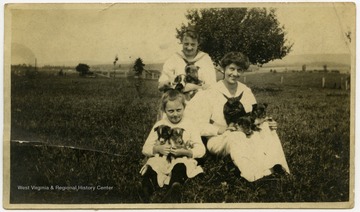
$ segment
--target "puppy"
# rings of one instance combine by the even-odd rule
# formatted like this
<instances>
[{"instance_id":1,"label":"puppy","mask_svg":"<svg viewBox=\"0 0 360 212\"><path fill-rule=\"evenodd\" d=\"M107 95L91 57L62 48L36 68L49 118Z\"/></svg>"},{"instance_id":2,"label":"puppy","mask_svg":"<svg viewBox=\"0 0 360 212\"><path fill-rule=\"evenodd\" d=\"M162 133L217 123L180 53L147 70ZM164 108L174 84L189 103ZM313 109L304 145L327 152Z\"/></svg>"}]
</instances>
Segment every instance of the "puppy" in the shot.
<instances>
[{"instance_id":1,"label":"puppy","mask_svg":"<svg viewBox=\"0 0 360 212\"><path fill-rule=\"evenodd\" d=\"M199 81L198 74L199 66L195 66L194 64L189 64L185 66L186 79L185 77L186 84L187 83L192 83L198 85L202 85L203 82L200 79Z\"/></svg>"},{"instance_id":2,"label":"puppy","mask_svg":"<svg viewBox=\"0 0 360 212\"><path fill-rule=\"evenodd\" d=\"M177 149L180 148L186 148L185 142L184 142L183 138L183 134L185 130L182 128L178 128L176 127L171 129L171 135L170 140L171 148ZM172 154L169 154L167 158L167 159L169 162L176 157Z\"/></svg>"},{"instance_id":3,"label":"puppy","mask_svg":"<svg viewBox=\"0 0 360 212\"><path fill-rule=\"evenodd\" d=\"M174 80L173 85L173 89L175 89L181 92L183 92L184 89L186 84L186 76L182 74L177 76L176 77Z\"/></svg>"},{"instance_id":4,"label":"puppy","mask_svg":"<svg viewBox=\"0 0 360 212\"><path fill-rule=\"evenodd\" d=\"M254 118L262 119L266 119L265 118L267 114L266 115L266 110L268 106L268 104L266 103L259 103L254 105L253 104L252 114Z\"/></svg>"},{"instance_id":5,"label":"puppy","mask_svg":"<svg viewBox=\"0 0 360 212\"><path fill-rule=\"evenodd\" d=\"M240 131L244 132L244 134L248 137L252 135L253 134L253 130L252 128L253 124L253 120L251 116L249 115L245 116L243 116L238 118L236 125L237 130Z\"/></svg>"},{"instance_id":6,"label":"puppy","mask_svg":"<svg viewBox=\"0 0 360 212\"><path fill-rule=\"evenodd\" d=\"M170 141L172 149L173 148L183 148L184 146L183 134L185 130L183 128L179 128L175 127L177 128L172 128L171 133Z\"/></svg>"},{"instance_id":7,"label":"puppy","mask_svg":"<svg viewBox=\"0 0 360 212\"><path fill-rule=\"evenodd\" d=\"M166 125L160 125L155 128L154 127L154 131L156 131L158 136L158 141L157 139L158 145L163 145L167 143L170 144L171 132L171 127L170 127Z\"/></svg>"},{"instance_id":8,"label":"puppy","mask_svg":"<svg viewBox=\"0 0 360 212\"><path fill-rule=\"evenodd\" d=\"M224 105L223 109L223 113L226 121L226 124L231 127L235 125L240 117L248 115L247 114L241 102L240 101L242 97L243 93L241 93L238 97L230 98L225 95L224 96L227 100L227 101Z\"/></svg>"},{"instance_id":9,"label":"puppy","mask_svg":"<svg viewBox=\"0 0 360 212\"><path fill-rule=\"evenodd\" d=\"M266 103L259 103L254 105L253 104L253 108L251 114L252 118L254 121L253 126L253 130L258 131L260 131L259 125L265 121L267 115L266 110L268 106L268 104Z\"/></svg>"}]
</instances>

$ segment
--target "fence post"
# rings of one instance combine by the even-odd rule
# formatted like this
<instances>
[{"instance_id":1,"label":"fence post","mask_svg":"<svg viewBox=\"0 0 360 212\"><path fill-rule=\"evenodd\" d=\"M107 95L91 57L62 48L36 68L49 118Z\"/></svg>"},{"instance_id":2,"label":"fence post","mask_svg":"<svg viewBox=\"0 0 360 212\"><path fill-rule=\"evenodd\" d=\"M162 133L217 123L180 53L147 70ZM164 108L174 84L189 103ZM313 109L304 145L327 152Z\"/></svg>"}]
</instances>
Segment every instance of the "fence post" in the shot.
<instances>
[{"instance_id":1,"label":"fence post","mask_svg":"<svg viewBox=\"0 0 360 212\"><path fill-rule=\"evenodd\" d=\"M325 77L322 77L322 88L326 87L325 86Z\"/></svg>"},{"instance_id":2,"label":"fence post","mask_svg":"<svg viewBox=\"0 0 360 212\"><path fill-rule=\"evenodd\" d=\"M340 88L341 89L343 89L343 77L341 77ZM345 87L346 87L346 86L345 85Z\"/></svg>"}]
</instances>

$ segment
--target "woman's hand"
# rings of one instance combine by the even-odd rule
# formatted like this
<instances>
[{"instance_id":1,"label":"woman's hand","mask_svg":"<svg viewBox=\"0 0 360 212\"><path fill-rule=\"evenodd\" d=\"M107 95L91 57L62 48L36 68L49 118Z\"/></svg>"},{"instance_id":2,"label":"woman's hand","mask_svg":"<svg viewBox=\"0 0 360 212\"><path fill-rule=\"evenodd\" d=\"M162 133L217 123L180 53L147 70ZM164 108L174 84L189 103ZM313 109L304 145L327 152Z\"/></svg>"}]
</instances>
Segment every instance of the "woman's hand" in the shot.
<instances>
[{"instance_id":1,"label":"woman's hand","mask_svg":"<svg viewBox=\"0 0 360 212\"><path fill-rule=\"evenodd\" d=\"M180 148L171 148L170 153L174 155L175 156L186 156L190 158L192 157L192 151L188 149Z\"/></svg>"},{"instance_id":2,"label":"woman's hand","mask_svg":"<svg viewBox=\"0 0 360 212\"><path fill-rule=\"evenodd\" d=\"M277 128L277 122L276 121L272 121L268 123L270 129L272 130L276 130Z\"/></svg>"},{"instance_id":3,"label":"woman's hand","mask_svg":"<svg viewBox=\"0 0 360 212\"><path fill-rule=\"evenodd\" d=\"M201 87L202 89L202 86L191 83L186 83L185 87L183 91L184 92L186 92L200 89Z\"/></svg>"},{"instance_id":4,"label":"woman's hand","mask_svg":"<svg viewBox=\"0 0 360 212\"><path fill-rule=\"evenodd\" d=\"M221 126L220 128L219 126L218 135L221 135L227 131L227 130L232 131L236 131L236 128L233 126L227 127Z\"/></svg>"},{"instance_id":5,"label":"woman's hand","mask_svg":"<svg viewBox=\"0 0 360 212\"><path fill-rule=\"evenodd\" d=\"M222 135L227 129L227 127L226 127L220 126L222 127L219 127L218 131L218 135Z\"/></svg>"},{"instance_id":6,"label":"woman's hand","mask_svg":"<svg viewBox=\"0 0 360 212\"><path fill-rule=\"evenodd\" d=\"M160 82L159 83L158 87L159 91L163 91L169 88L171 88L171 82L167 80L168 81Z\"/></svg>"},{"instance_id":7,"label":"woman's hand","mask_svg":"<svg viewBox=\"0 0 360 212\"><path fill-rule=\"evenodd\" d=\"M271 130L276 130L278 126L277 122L270 117L268 117L267 120L269 127Z\"/></svg>"},{"instance_id":8,"label":"woman's hand","mask_svg":"<svg viewBox=\"0 0 360 212\"><path fill-rule=\"evenodd\" d=\"M154 154L158 154L167 156L170 152L171 150L171 146L169 145L155 145L153 148L153 152Z\"/></svg>"}]
</instances>

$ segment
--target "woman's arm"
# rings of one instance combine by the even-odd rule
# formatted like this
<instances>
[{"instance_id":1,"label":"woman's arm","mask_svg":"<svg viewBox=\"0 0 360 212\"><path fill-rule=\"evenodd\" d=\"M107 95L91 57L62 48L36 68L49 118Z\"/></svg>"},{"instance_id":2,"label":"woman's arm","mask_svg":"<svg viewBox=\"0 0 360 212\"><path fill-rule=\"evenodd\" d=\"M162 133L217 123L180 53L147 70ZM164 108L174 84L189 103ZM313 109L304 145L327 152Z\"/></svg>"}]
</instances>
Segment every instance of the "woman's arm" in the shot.
<instances>
[{"instance_id":1,"label":"woman's arm","mask_svg":"<svg viewBox=\"0 0 360 212\"><path fill-rule=\"evenodd\" d=\"M211 97L210 96L208 91L201 91L203 92L198 92L191 100L186 107L185 115L192 119L196 124L199 128L201 137L202 136L213 136L218 134L219 129L220 128L210 123L210 119L212 114L211 107L211 102L207 99Z\"/></svg>"},{"instance_id":2,"label":"woman's arm","mask_svg":"<svg viewBox=\"0 0 360 212\"><path fill-rule=\"evenodd\" d=\"M153 127L150 132L143 146L142 150L142 154L148 157L154 156L157 152L158 154L160 150L159 151L156 147L156 143L158 139L157 133L154 131L155 127L159 125L158 122L153 126Z\"/></svg>"},{"instance_id":3,"label":"woman's arm","mask_svg":"<svg viewBox=\"0 0 360 212\"><path fill-rule=\"evenodd\" d=\"M172 58L170 58L164 63L163 67L160 78L159 77L158 83L159 81L158 89L161 91L171 86L171 84L172 78L175 76L171 76L174 74L174 65L173 67L174 62Z\"/></svg>"},{"instance_id":4,"label":"woman's arm","mask_svg":"<svg viewBox=\"0 0 360 212\"><path fill-rule=\"evenodd\" d=\"M201 74L201 78L199 78L205 82L205 84L203 85L203 89L206 89L212 85L216 83L216 71L213 62L210 57L210 56L206 54L201 60L201 69L203 69Z\"/></svg>"}]
</instances>

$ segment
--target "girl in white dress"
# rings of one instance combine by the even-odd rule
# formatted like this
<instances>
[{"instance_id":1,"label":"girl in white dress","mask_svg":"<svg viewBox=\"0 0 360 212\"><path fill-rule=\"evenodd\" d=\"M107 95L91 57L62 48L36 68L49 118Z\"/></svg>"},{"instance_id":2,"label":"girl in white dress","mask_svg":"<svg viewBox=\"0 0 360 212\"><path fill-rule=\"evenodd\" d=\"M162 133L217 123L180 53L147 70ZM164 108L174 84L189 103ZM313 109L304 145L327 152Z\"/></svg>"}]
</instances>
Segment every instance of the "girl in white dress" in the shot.
<instances>
[{"instance_id":1,"label":"girl in white dress","mask_svg":"<svg viewBox=\"0 0 360 212\"><path fill-rule=\"evenodd\" d=\"M285 171L290 173L285 157L280 140L275 130L277 126L269 126L269 122L265 121L260 125L261 131L256 131L250 136L246 136L242 131L235 131L227 125L224 115L223 109L228 97L238 97L242 92L242 97L240 100L246 113L251 112L254 104L256 104L256 100L250 88L238 81L240 74L249 67L249 62L247 57L241 53L232 52L224 56L220 63L224 73L224 79L219 81L210 89L197 94L189 103L186 109L186 115L191 117L198 121L198 124L201 128L201 135L208 138L207 147L210 153L218 155L230 155L234 164L239 168L241 176L250 182L255 181L276 171Z\"/></svg>"},{"instance_id":2,"label":"girl in white dress","mask_svg":"<svg viewBox=\"0 0 360 212\"><path fill-rule=\"evenodd\" d=\"M148 202L151 195L158 187L162 187L169 184L171 188L166 196L164 201L169 202L179 202L181 197L180 191L179 190L187 178L192 178L204 171L198 164L195 158L200 158L204 156L206 149L202 142L198 128L193 121L187 118L183 118L183 114L185 107L185 98L183 94L176 90L171 89L164 93L161 100L162 111L167 115L162 119L156 122L144 144L142 151L142 153L149 158L146 163L142 168L140 172L143 177L142 184L144 195L144 201ZM187 144L187 148L178 148L169 143L159 144L158 136L155 130L159 125L164 125L172 128L183 129L182 141ZM170 154L172 155L170 161L168 155Z\"/></svg>"}]
</instances>

